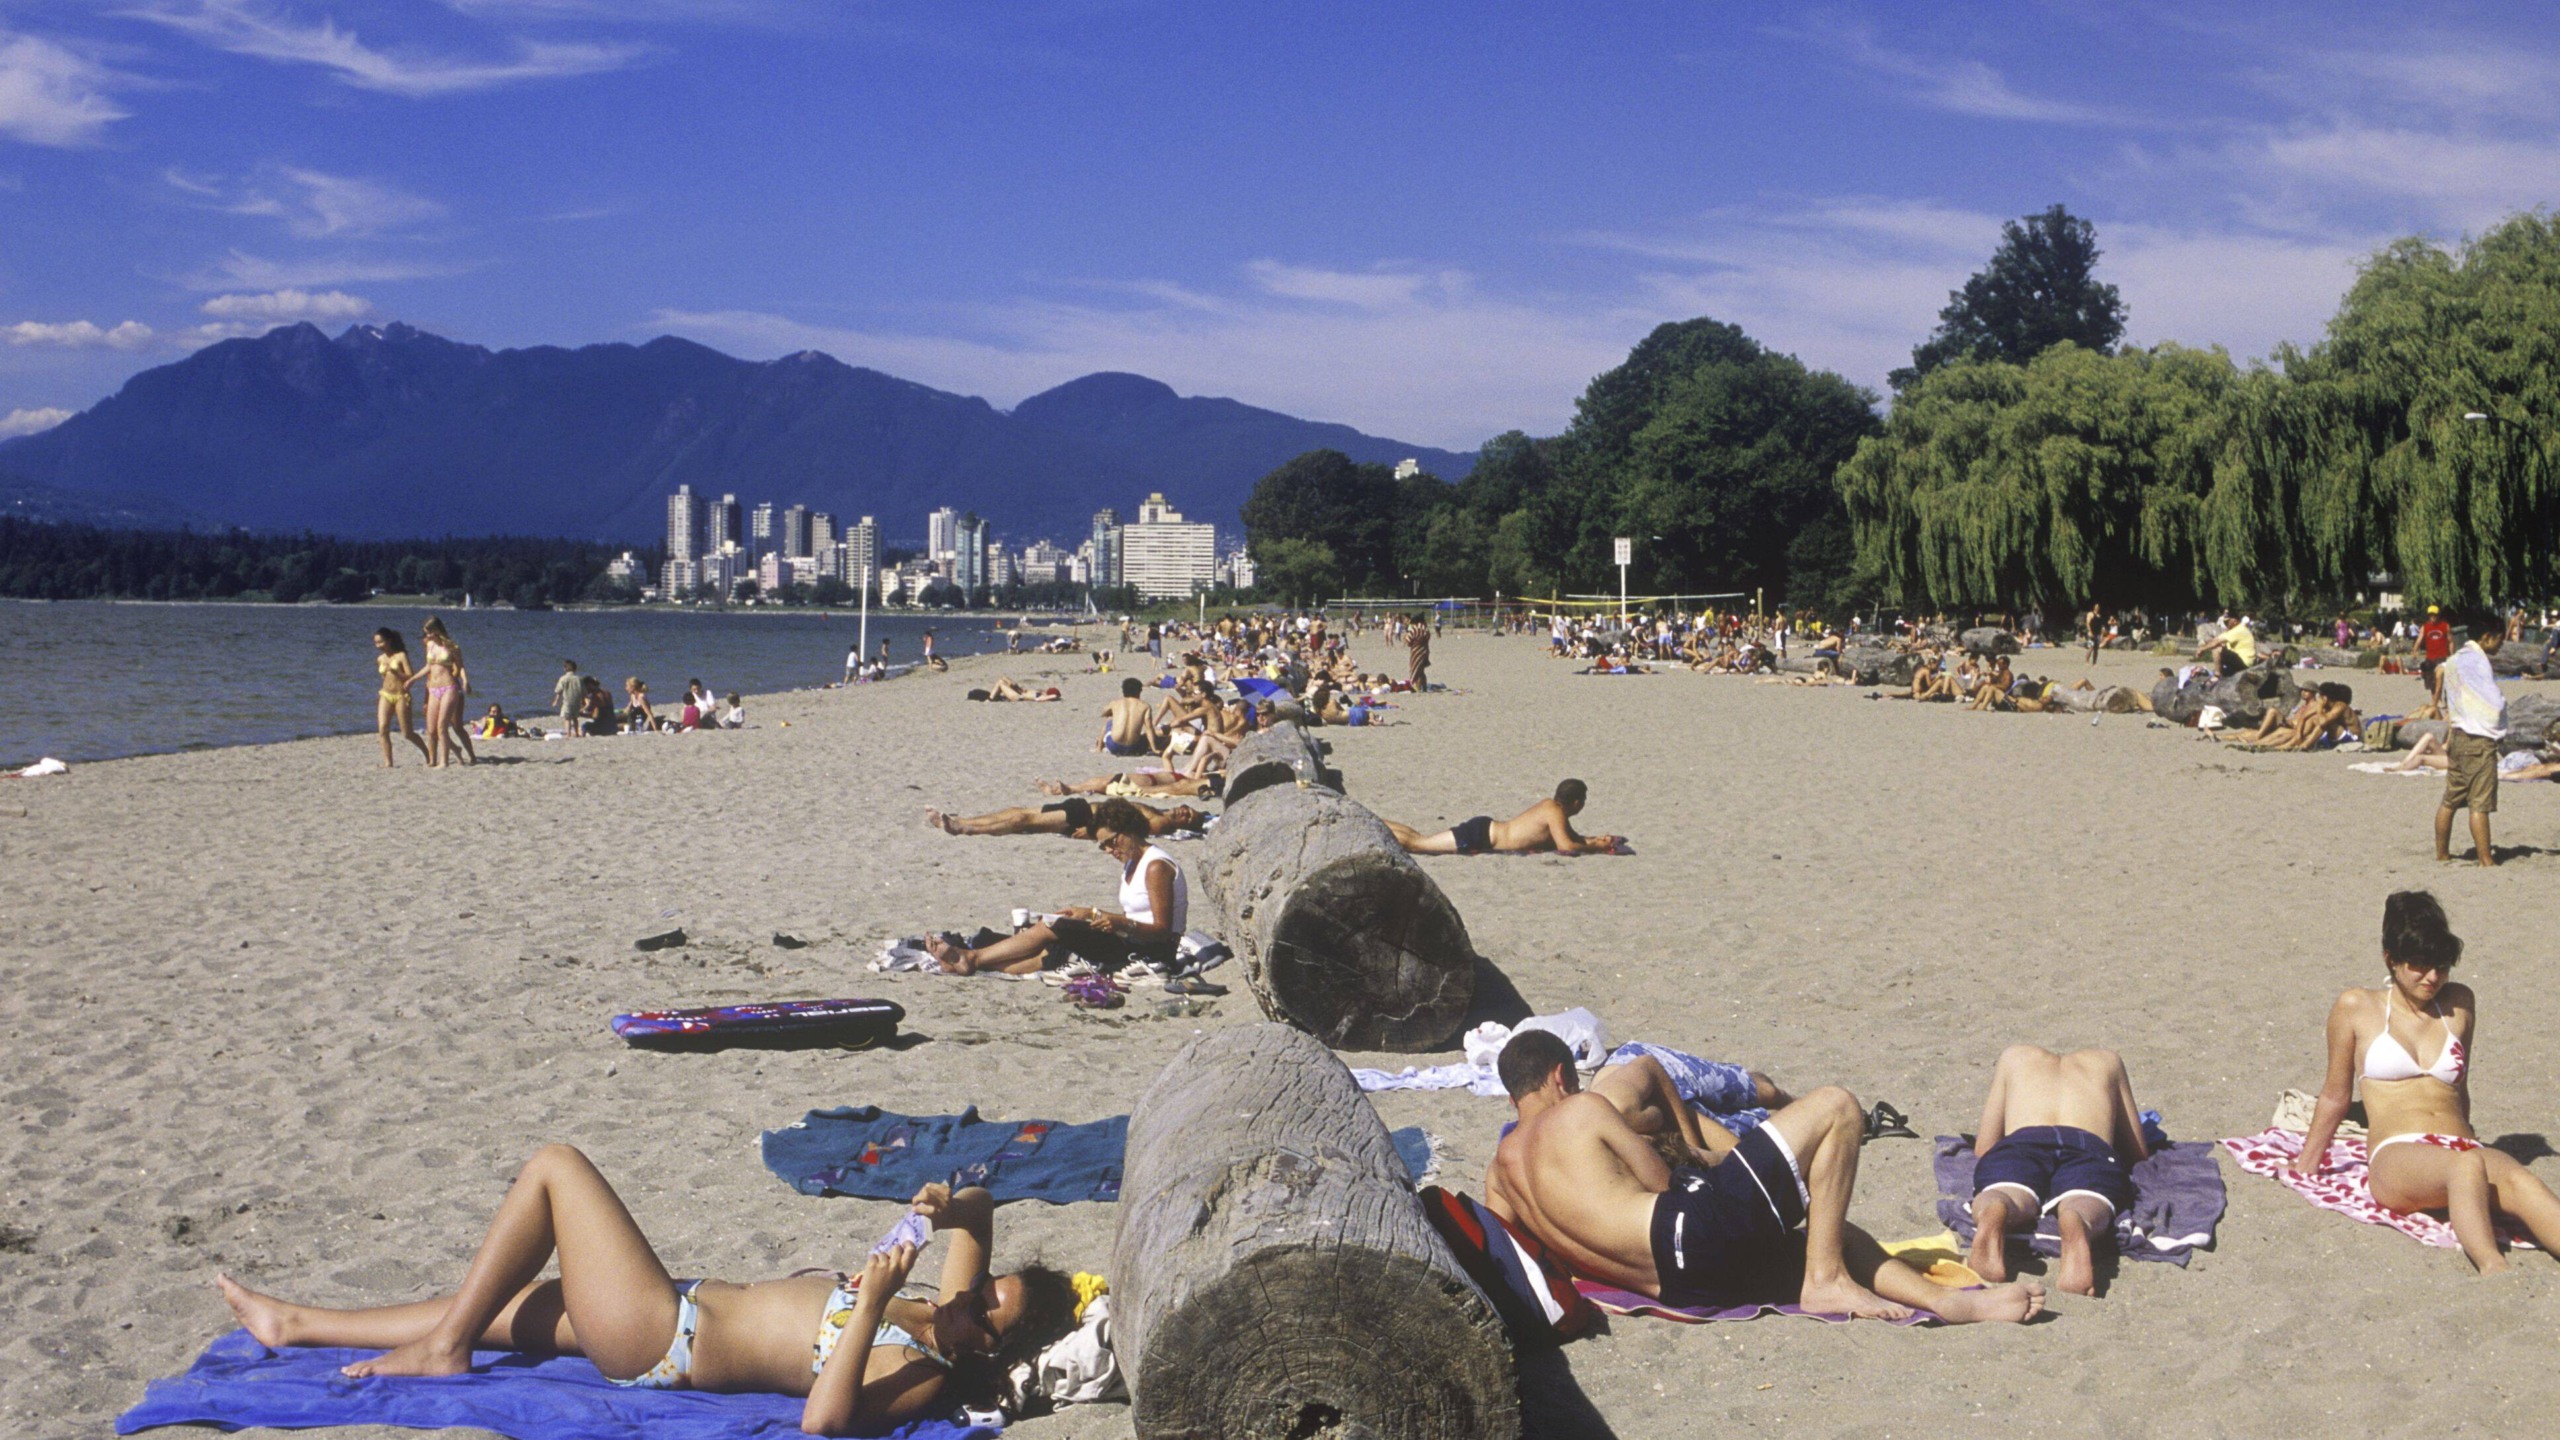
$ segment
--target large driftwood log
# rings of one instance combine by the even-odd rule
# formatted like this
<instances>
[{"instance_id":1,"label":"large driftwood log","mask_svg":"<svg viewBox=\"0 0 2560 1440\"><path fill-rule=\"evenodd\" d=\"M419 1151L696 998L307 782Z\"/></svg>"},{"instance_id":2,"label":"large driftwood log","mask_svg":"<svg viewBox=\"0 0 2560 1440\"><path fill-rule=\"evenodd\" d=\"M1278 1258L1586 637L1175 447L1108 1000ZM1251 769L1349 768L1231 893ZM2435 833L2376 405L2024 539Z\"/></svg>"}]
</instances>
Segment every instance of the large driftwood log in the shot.
<instances>
[{"instance_id":1,"label":"large driftwood log","mask_svg":"<svg viewBox=\"0 0 2560 1440\"><path fill-rule=\"evenodd\" d=\"M1443 893L1371 812L1328 788L1271 785L1229 805L1204 845L1194 876L1221 917L1218 933L1240 957L1246 981L1267 1017L1296 1025L1332 1047L1362 1050L1420 1051L1440 1047L1459 1029L1474 999L1474 952L1463 922Z\"/></svg>"},{"instance_id":2,"label":"large driftwood log","mask_svg":"<svg viewBox=\"0 0 2560 1440\"><path fill-rule=\"evenodd\" d=\"M1257 1437L1513 1437L1519 1434L1518 1400L1509 1348L1498 1318L1425 1218L1385 1127L1341 1062L1313 1039L1279 1025L1222 1029L1186 1047L1157 1078L1131 1114L1113 1263L1113 1347L1132 1392L1134 1429L1140 1437L1253 1440Z\"/></svg>"},{"instance_id":3,"label":"large driftwood log","mask_svg":"<svg viewBox=\"0 0 2560 1440\"><path fill-rule=\"evenodd\" d=\"M1230 806L1252 793L1272 785L1322 785L1340 789L1340 776L1325 766L1320 743L1300 724L1284 721L1250 734L1227 758L1224 798Z\"/></svg>"}]
</instances>

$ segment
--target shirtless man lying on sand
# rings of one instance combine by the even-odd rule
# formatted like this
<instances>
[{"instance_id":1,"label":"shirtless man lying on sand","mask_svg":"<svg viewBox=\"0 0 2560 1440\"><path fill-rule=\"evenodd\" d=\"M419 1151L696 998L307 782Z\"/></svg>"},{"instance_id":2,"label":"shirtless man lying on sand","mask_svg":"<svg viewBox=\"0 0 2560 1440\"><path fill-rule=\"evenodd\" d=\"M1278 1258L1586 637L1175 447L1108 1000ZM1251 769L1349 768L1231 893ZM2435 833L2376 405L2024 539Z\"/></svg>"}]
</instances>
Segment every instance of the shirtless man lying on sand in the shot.
<instances>
[{"instance_id":1,"label":"shirtless man lying on sand","mask_svg":"<svg viewBox=\"0 0 2560 1440\"><path fill-rule=\"evenodd\" d=\"M933 808L924 811L924 824L955 836L1057 835L1087 841L1094 839L1092 804L1079 794L1037 808L1013 807L977 816L955 816ZM1185 804L1164 811L1145 805L1132 805L1147 821L1152 835L1160 837L1170 833L1201 829L1206 813Z\"/></svg>"},{"instance_id":2,"label":"shirtless man lying on sand","mask_svg":"<svg viewBox=\"0 0 2560 1440\"><path fill-rule=\"evenodd\" d=\"M2056 1213L2062 1247L2054 1277L2061 1290L2094 1295L2093 1237L2113 1238L2113 1217L2133 1201L2129 1167L2150 1155L2124 1065L2115 1052L2091 1048L2064 1055L2023 1043L2009 1047L1999 1058L1976 1142L1974 1220L1978 1231L1966 1264L1989 1281L2008 1276L2005 1248L2012 1226L2031 1234L2041 1213Z\"/></svg>"},{"instance_id":3,"label":"shirtless man lying on sand","mask_svg":"<svg viewBox=\"0 0 2560 1440\"><path fill-rule=\"evenodd\" d=\"M1531 1029L1511 1038L1497 1064L1520 1121L1498 1148L1487 1179L1489 1203L1504 1220L1531 1231L1575 1273L1684 1307L1793 1288L1800 1306L1815 1313L1898 1320L1921 1308L1951 1323L2028 1320L2043 1308L2044 1290L2029 1282L1971 1290L1944 1289L1883 1252L1871 1237L1844 1219L1856 1174L1864 1115L1849 1091L1825 1086L1779 1111L1705 1167L1668 1165L1606 1096L1580 1091L1571 1052L1559 1037ZM1791 1236L1803 1230L1801 1270Z\"/></svg>"},{"instance_id":4,"label":"shirtless man lying on sand","mask_svg":"<svg viewBox=\"0 0 2560 1440\"><path fill-rule=\"evenodd\" d=\"M1054 796L1095 795L1154 798L1217 798L1223 790L1223 774L1188 776L1164 770L1136 770L1071 782L1043 779L1036 783L1042 793Z\"/></svg>"},{"instance_id":5,"label":"shirtless man lying on sand","mask_svg":"<svg viewBox=\"0 0 2560 1440\"><path fill-rule=\"evenodd\" d=\"M1475 816L1447 830L1428 835L1393 820L1382 820L1407 853L1473 855L1488 853L1519 854L1553 851L1563 855L1615 852L1625 837L1606 835L1581 836L1573 830L1570 821L1587 803L1587 786L1577 778L1561 781L1551 799L1541 801L1509 820L1497 822L1490 816Z\"/></svg>"}]
</instances>

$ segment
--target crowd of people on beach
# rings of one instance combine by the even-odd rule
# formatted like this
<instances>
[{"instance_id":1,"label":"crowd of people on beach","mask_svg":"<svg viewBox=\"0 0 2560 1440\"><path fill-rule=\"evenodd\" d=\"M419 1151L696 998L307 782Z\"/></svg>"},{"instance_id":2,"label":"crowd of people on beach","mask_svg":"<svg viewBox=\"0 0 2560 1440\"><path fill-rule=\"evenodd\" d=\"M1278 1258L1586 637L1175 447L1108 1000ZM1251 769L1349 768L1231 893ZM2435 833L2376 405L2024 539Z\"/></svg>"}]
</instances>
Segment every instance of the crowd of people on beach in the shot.
<instances>
[{"instance_id":1,"label":"crowd of people on beach","mask_svg":"<svg viewBox=\"0 0 2560 1440\"><path fill-rule=\"evenodd\" d=\"M1597 1066L1550 1027L1511 1031L1492 1065L1514 1112L1483 1179L1492 1213L1571 1277L1681 1307L1778 1292L1809 1312L1898 1321L1922 1310L1948 1322L2026 1322L2046 1308L2043 1285L2013 1276L2013 1250L2050 1219L2060 1251L2050 1276L2060 1290L2092 1295L2142 1166L2166 1141L2115 1051L2014 1044L2000 1052L1972 1144L1970 1286L1948 1287L1895 1258L1848 1218L1865 1145L1888 1117L1839 1084L1791 1094L1764 1075L1639 1044ZM988 1398L1002 1370L1071 1330L1080 1296L1068 1277L1039 1263L992 1274L994 1200L985 1189L928 1184L859 1270L742 1283L674 1278L604 1177L574 1148L552 1144L524 1165L455 1291L432 1299L359 1310L301 1305L219 1281L239 1322L266 1346L346 1345L384 1352L346 1367L348 1376L448 1375L470 1368L474 1348L585 1355L617 1386L803 1395L809 1433L865 1433ZM1091 843L1114 865L1118 906L1016 911L1010 932L921 936L918 965L952 975L1146 975L1195 983L1188 879L1167 843L1206 831L1236 748L1273 723L1362 726L1429 686L1431 616L1391 615L1379 629L1409 657L1404 680L1359 670L1343 632L1320 616L1259 615L1124 629L1119 650L1092 652L1098 674L1142 654L1158 675L1123 674L1089 748L1127 765L1084 781L1038 781L1049 802L967 817L927 810L926 824L953 836L1052 835ZM2312 1183L2352 1165L2365 1202L2388 1213L2442 1212L2477 1271L2506 1269L2502 1225L2560 1252L2560 1199L2522 1163L2479 1140L2470 1122L2479 996L2452 977L2464 947L2434 896L2410 889L2385 900L2379 949L2384 984L2338 994L2318 1042L2322 1087L2289 1173ZM1933 621L1874 636L1809 618L1708 612L1622 627L1557 616L1547 634L1554 655L1620 666L1679 663L1708 673L1771 676L1795 648L1821 682L1852 683L1863 650L1907 656L1912 680L1895 698L2025 714L2116 705L2016 671L2008 644L1982 654ZM2434 612L2410 638L2430 710L2449 726L2401 765L2445 771L2436 853L2467 808L2480 864L2493 863L2489 832L2507 710L2491 663L2515 629L2487 624L2457 648ZM439 620L428 621L421 670L394 630L376 632L380 742L389 765L395 727L436 766L471 756L463 656ZM1419 856L1622 853L1623 838L1575 830L1589 787L1572 778L1507 821L1480 815L1434 833L1384 821L1400 847ZM688 730L732 723L699 682L664 716L634 676L618 709L599 683L566 663L554 699L566 734ZM2314 682L2291 710L2270 709L2244 742L2279 751L2315 748L2362 732L2351 690ZM2258 630L2227 616L2162 683L2166 695L2261 668ZM938 1285L906 1285L932 1238L947 1240ZM2080 635L2093 652L2125 627L2092 609ZM1704 1100L1696 1073L1733 1092L1729 1125ZM2332 1145L2360 1101L2365 1142L2343 1151ZM1053 698L1005 678L983 698ZM409 690L425 686L426 731L412 728ZM479 727L485 737L511 725L493 704ZM2034 623L2000 632L2033 646Z\"/></svg>"},{"instance_id":2,"label":"crowd of people on beach","mask_svg":"<svg viewBox=\"0 0 2560 1440\"><path fill-rule=\"evenodd\" d=\"M624 679L620 704L599 679L581 672L575 660L565 660L551 692L556 728L549 729L508 715L501 704L490 701L477 719L465 719L472 686L462 653L440 618L430 616L421 628L425 666L413 669L404 636L387 626L372 635L380 684L376 699L376 727L385 769L396 766L395 737L408 739L432 769L478 762L473 740L575 738L743 729L746 725L744 702L738 691L719 698L698 678L689 680L681 701L664 708L652 704L646 682L636 675ZM424 688L424 731L419 728L417 700L409 691Z\"/></svg>"}]
</instances>

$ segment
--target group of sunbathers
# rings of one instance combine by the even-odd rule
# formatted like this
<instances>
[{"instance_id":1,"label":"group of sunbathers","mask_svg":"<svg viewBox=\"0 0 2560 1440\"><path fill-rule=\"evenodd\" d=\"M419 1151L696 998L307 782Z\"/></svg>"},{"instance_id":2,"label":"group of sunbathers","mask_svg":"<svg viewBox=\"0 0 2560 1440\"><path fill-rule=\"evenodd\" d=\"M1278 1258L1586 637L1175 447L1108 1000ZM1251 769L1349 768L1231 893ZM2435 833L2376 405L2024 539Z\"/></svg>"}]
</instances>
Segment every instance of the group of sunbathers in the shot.
<instances>
[{"instance_id":1,"label":"group of sunbathers","mask_svg":"<svg viewBox=\"0 0 2560 1440\"><path fill-rule=\"evenodd\" d=\"M2045 1304L2041 1285L2010 1280L2009 1247L2054 1220L2054 1284L2070 1293L2095 1294L2101 1262L2136 1199L2133 1172L2163 1141L2138 1108L2124 1061L2112 1051L2011 1046L1998 1058L1973 1145L1972 1243L1965 1263L1988 1284L1978 1289L1944 1289L1889 1256L1847 1217L1867 1124L1851 1092L1829 1085L1792 1100L1770 1086L1774 1113L1739 1136L1664 1088L1667 1077L1613 1064L1583 1088L1572 1049L1552 1031L1523 1027L1503 1047L1497 1069L1519 1119L1498 1145L1486 1182L1495 1213L1538 1241L1576 1275L1681 1306L1793 1301L1808 1311L1895 1320L1922 1309L1949 1321L2028 1320ZM2463 948L2431 894L2404 890L2387 898L2381 931L2385 986L2347 989L2332 1007L2326 1027L2326 1078L2295 1170L2309 1176L2331 1167L2331 1143L2360 1090L2366 1111L2370 1195L2388 1211L2444 1210L2466 1254L2481 1273L2507 1268L2496 1225L2517 1225L2545 1249L2560 1249L2560 1198L2513 1156L2479 1141L2471 1126L2469 1078L2477 997L2450 977Z\"/></svg>"}]
</instances>

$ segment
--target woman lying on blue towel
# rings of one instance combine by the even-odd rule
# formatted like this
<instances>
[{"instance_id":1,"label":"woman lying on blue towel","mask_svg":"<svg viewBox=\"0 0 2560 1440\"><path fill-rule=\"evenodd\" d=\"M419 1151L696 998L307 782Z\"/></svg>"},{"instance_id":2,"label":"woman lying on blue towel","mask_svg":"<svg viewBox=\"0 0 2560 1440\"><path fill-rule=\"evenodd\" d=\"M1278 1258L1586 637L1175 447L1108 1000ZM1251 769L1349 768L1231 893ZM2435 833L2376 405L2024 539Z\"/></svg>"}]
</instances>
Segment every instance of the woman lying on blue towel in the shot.
<instances>
[{"instance_id":1,"label":"woman lying on blue towel","mask_svg":"<svg viewBox=\"0 0 2560 1440\"><path fill-rule=\"evenodd\" d=\"M939 1289L929 1299L902 1291L920 1250L905 1224L855 1275L817 1274L748 1283L673 1279L606 1180L578 1149L555 1143L538 1150L520 1172L456 1293L406 1304L362 1309L331 1309L288 1303L218 1276L218 1285L243 1326L264 1345L380 1348L386 1353L345 1367L349 1376L444 1375L468 1370L474 1348L584 1355L613 1383L634 1387L806 1395L803 1429L822 1436L875 1433L970 1402L983 1403L1007 1368L1071 1330L1077 1294L1068 1278L1041 1265L990 1277L992 1199L985 1189L927 1185L911 1210L931 1231L949 1234ZM539 1279L556 1253L560 1277Z\"/></svg>"}]
</instances>

